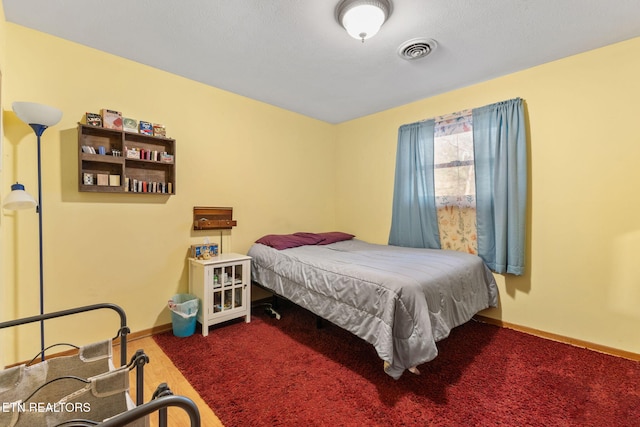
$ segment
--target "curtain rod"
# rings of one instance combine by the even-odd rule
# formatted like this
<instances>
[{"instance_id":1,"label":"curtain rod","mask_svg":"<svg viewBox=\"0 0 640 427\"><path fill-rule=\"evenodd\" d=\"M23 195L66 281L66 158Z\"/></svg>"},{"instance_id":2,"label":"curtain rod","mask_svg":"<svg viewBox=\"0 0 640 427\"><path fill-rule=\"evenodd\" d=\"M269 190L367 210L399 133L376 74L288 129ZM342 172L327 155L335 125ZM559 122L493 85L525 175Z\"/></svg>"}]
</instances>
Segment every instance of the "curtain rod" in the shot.
<instances>
[{"instance_id":1,"label":"curtain rod","mask_svg":"<svg viewBox=\"0 0 640 427\"><path fill-rule=\"evenodd\" d=\"M482 107L475 107L459 111L459 112L450 113L430 118L423 119L418 121L417 123L424 122L430 120L434 120L437 122L445 121L453 118L463 116L470 115L474 109L487 107L491 105L499 104L521 99L520 97L516 97L507 100L499 101L494 103L488 104Z\"/></svg>"}]
</instances>

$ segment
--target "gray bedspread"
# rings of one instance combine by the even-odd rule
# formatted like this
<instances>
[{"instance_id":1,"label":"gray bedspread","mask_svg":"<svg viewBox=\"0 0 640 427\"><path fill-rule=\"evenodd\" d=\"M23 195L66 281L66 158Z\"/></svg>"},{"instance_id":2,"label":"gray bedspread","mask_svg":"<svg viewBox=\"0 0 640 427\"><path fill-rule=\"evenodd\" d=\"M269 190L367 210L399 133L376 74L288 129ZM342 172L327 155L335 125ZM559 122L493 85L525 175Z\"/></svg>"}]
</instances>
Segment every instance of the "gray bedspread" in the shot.
<instances>
[{"instance_id":1,"label":"gray bedspread","mask_svg":"<svg viewBox=\"0 0 640 427\"><path fill-rule=\"evenodd\" d=\"M252 257L252 279L257 283L341 327L372 344L384 362L386 373L397 380L405 370L434 359L438 353L436 342L447 337L451 329L466 322L479 311L497 304L497 286L492 274L479 257L454 251L409 248L372 244L355 239L326 245L311 245L279 250L260 244L254 244L247 254Z\"/></svg>"}]
</instances>

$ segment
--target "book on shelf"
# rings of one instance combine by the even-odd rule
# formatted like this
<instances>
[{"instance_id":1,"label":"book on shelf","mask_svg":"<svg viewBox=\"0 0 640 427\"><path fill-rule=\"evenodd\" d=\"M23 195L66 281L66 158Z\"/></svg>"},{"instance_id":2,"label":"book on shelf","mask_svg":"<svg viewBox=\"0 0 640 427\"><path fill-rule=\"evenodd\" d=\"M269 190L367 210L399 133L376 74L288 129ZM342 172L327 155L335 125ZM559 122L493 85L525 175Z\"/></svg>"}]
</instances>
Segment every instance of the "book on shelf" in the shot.
<instances>
[{"instance_id":1,"label":"book on shelf","mask_svg":"<svg viewBox=\"0 0 640 427\"><path fill-rule=\"evenodd\" d=\"M102 117L103 127L109 129L122 130L123 126L122 113L114 110L102 109Z\"/></svg>"}]
</instances>

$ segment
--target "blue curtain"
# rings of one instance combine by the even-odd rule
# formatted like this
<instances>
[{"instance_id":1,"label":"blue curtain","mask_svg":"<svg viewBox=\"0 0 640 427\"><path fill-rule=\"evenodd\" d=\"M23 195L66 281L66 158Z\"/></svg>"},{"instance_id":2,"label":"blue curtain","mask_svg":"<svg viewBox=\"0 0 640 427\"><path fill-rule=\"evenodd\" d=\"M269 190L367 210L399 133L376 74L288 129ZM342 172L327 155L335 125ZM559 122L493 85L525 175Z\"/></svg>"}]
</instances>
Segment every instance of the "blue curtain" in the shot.
<instances>
[{"instance_id":1,"label":"blue curtain","mask_svg":"<svg viewBox=\"0 0 640 427\"><path fill-rule=\"evenodd\" d=\"M389 239L389 245L440 249L440 242L435 201L434 178L434 134L435 120L431 119L423 122L404 125L399 128L391 228Z\"/></svg>"},{"instance_id":2,"label":"blue curtain","mask_svg":"<svg viewBox=\"0 0 640 427\"><path fill-rule=\"evenodd\" d=\"M475 163L478 254L492 270L498 273L509 273L519 275L524 274L525 253L525 229L527 181L526 131L522 99L518 98L474 109L472 113Z\"/></svg>"}]
</instances>

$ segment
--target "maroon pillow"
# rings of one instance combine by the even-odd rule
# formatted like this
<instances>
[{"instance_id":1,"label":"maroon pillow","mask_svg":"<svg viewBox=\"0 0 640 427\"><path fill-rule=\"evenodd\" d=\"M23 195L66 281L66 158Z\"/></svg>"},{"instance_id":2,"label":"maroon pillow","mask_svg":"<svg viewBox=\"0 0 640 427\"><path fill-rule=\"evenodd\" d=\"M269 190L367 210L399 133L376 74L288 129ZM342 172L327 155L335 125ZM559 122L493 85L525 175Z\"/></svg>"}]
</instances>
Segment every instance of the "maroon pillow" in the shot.
<instances>
[{"instance_id":1,"label":"maroon pillow","mask_svg":"<svg viewBox=\"0 0 640 427\"><path fill-rule=\"evenodd\" d=\"M355 236L351 234L340 232L328 232L324 233L318 233L319 236L322 236L323 240L322 239L317 245L325 245L341 241L349 240L354 238Z\"/></svg>"},{"instance_id":2,"label":"maroon pillow","mask_svg":"<svg viewBox=\"0 0 640 427\"><path fill-rule=\"evenodd\" d=\"M260 243L274 248L278 250L297 247L305 245L314 245L323 240L323 237L314 233L310 233L298 232L298 233L283 235L266 235L257 240L256 243Z\"/></svg>"}]
</instances>

